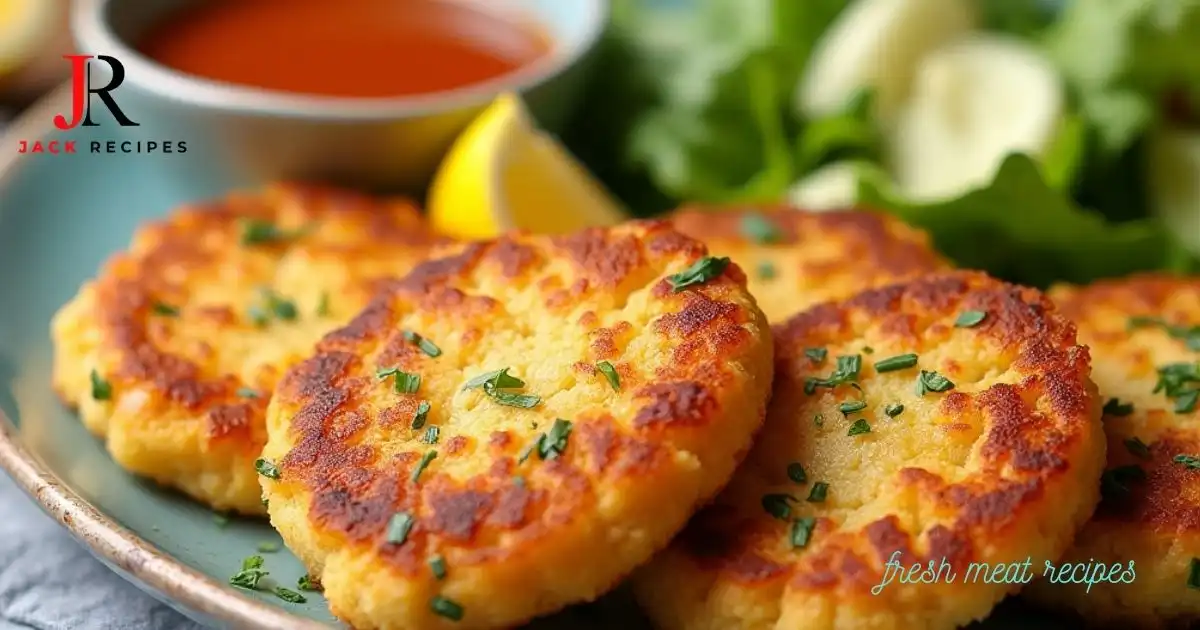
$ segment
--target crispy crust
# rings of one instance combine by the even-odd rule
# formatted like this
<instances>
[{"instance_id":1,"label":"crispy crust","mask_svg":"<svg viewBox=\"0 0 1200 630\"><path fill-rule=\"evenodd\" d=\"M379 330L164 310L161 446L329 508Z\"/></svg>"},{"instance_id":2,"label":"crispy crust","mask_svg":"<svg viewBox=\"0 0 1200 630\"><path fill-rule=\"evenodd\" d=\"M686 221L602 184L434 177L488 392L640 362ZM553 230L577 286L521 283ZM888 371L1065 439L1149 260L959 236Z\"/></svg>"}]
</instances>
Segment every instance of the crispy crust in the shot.
<instances>
[{"instance_id":1,"label":"crispy crust","mask_svg":"<svg viewBox=\"0 0 1200 630\"><path fill-rule=\"evenodd\" d=\"M65 404L79 409L85 425L105 438L115 460L132 471L179 488L214 507L263 514L252 464L265 441L264 417L269 397L281 372L325 332L343 322L368 301L376 278L407 270L437 245L447 242L429 233L415 206L405 200L381 201L338 190L280 183L255 194L235 194L213 202L186 206L138 230L128 251L112 256L96 279L85 284L77 297L57 314L52 325L56 351L54 384ZM259 291L265 287L296 305L296 321L258 326L247 317L248 308L264 299ZM301 235L275 242L246 245L239 242L247 220L266 221L285 231L302 230ZM93 369L113 387L111 401L93 400L90 378ZM317 315L322 295L328 294L328 315ZM179 309L175 316L159 312L164 308ZM257 398L238 392L253 389Z\"/></svg>"},{"instance_id":2,"label":"crispy crust","mask_svg":"<svg viewBox=\"0 0 1200 630\"><path fill-rule=\"evenodd\" d=\"M1200 556L1200 473L1173 461L1176 454L1200 455L1200 407L1188 413L1176 413L1174 402L1161 392L1155 393L1158 367L1171 363L1200 361L1200 352L1189 349L1186 339L1157 326L1130 327L1130 317L1155 317L1177 326L1200 326L1200 278L1148 274L1098 282L1087 287L1056 286L1050 294L1063 312L1077 321L1081 341L1088 343L1095 359L1093 377L1106 400L1112 397L1133 405L1132 414L1105 416L1109 469L1133 465L1140 466L1147 477L1126 494L1112 493L1106 496L1064 560L1073 562L1134 563L1136 578L1130 583L1085 585L1036 583L1027 593L1041 603L1075 610L1093 622L1145 628L1169 627L1200 619L1200 591L1187 587L1190 562ZM1132 452L1124 442L1136 438L1148 447L1148 455Z\"/></svg>"},{"instance_id":3,"label":"crispy crust","mask_svg":"<svg viewBox=\"0 0 1200 630\"><path fill-rule=\"evenodd\" d=\"M1056 559L1095 505L1104 446L1087 349L1076 345L1074 329L1037 290L1008 285L980 274L964 272L930 276L861 293L844 302L821 304L776 326L776 382L767 421L754 450L729 486L635 582L640 601L662 628L953 628L986 616L995 603L1019 585L963 583L971 562L1031 561L1036 572L1044 559ZM889 584L874 595L871 588L883 581L884 564L898 550L904 566L946 559L959 579L940 584ZM799 550L789 543L790 524L765 512L761 497L772 492L794 495L791 517L816 517L811 543ZM830 375L837 356L864 352L860 393L847 384L805 395L805 379ZM919 395L913 389L919 370L935 370L956 384L952 391ZM918 353L919 366L880 374L871 366L876 360L905 353ZM958 314L969 309L987 312L986 320L972 328L954 327ZM830 484L825 502L804 501L814 481ZM869 404L865 411L843 415L838 404L861 397ZM786 468L795 461L807 469L807 483L790 482ZM871 433L849 436L848 427L860 417L870 422ZM819 363L804 350L825 347L829 357ZM906 406L895 418L884 414L886 404Z\"/></svg>"},{"instance_id":4,"label":"crispy crust","mask_svg":"<svg viewBox=\"0 0 1200 630\"><path fill-rule=\"evenodd\" d=\"M505 627L603 593L676 534L698 503L712 496L729 477L763 418L771 377L771 332L746 290L744 274L734 263L703 285L675 293L666 279L706 254L704 247L658 221L553 238L518 234L468 246L460 254L426 262L395 283L347 326L324 337L315 355L288 372L271 404L266 457L280 463L281 480L264 480L273 523L324 584L334 613L359 628L420 628L450 625L430 610L429 599L438 593L462 604L467 616L454 627ZM478 390L462 390L468 378L504 367L527 383L524 391L543 397L533 410L501 406ZM561 458L517 460L558 417L574 423L567 447ZM399 394L376 378L376 368L393 366L423 377L417 394ZM403 545L387 542L388 521L403 510L416 520ZM406 329L437 343L443 354L431 358L405 338ZM426 565L435 553L444 557L449 575L437 582ZM609 360L621 378L615 392L595 364ZM424 452L438 452L415 484L410 478ZM411 428L420 401L431 404L425 428ZM436 446L420 442L429 425L441 429Z\"/></svg>"},{"instance_id":5,"label":"crispy crust","mask_svg":"<svg viewBox=\"0 0 1200 630\"><path fill-rule=\"evenodd\" d=\"M716 255L728 255L746 267L750 290L772 322L780 321L820 302L848 297L860 291L924 273L949 270L952 266L932 249L928 235L885 214L852 210L812 213L786 206L718 208L689 204L671 217L677 229L706 243ZM766 243L755 230L757 223L773 234Z\"/></svg>"}]
</instances>

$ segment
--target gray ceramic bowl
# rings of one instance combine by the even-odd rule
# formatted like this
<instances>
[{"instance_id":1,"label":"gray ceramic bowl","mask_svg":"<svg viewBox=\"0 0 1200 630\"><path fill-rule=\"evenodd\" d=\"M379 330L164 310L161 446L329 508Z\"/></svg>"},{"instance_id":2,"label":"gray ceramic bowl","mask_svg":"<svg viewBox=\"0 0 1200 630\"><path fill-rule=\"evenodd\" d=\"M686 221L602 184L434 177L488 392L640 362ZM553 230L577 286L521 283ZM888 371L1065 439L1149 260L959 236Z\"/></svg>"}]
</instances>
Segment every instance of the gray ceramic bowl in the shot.
<instances>
[{"instance_id":1,"label":"gray ceramic bowl","mask_svg":"<svg viewBox=\"0 0 1200 630\"><path fill-rule=\"evenodd\" d=\"M185 141L191 159L170 161L194 166L199 160L223 179L257 181L276 179L316 179L383 190L417 191L427 184L454 137L498 92L522 92L541 125L553 131L562 123L579 94L588 59L607 22L609 0L442 0L478 5L481 11L513 12L540 25L553 41L552 53L507 75L461 89L419 96L380 99L309 96L267 91L193 77L156 63L136 51L133 43L169 13L197 0L75 0L72 9L72 30L81 53L112 55L123 64L126 79L113 94L123 111L140 126L118 128L105 111L99 121L132 140ZM93 63L88 66L95 75L107 75L105 64ZM96 76L97 85L107 84L106 76Z\"/></svg>"}]
</instances>

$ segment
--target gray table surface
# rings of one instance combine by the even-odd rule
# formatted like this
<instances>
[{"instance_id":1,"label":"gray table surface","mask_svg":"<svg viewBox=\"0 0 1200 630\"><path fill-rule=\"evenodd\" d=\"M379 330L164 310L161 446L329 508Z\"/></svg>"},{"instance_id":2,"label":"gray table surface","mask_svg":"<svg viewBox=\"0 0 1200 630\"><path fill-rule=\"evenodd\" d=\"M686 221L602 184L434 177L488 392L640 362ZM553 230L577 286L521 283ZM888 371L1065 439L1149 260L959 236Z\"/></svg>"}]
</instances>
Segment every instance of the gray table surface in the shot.
<instances>
[{"instance_id":1,"label":"gray table surface","mask_svg":"<svg viewBox=\"0 0 1200 630\"><path fill-rule=\"evenodd\" d=\"M45 514L4 473L0 471L0 630L65 630L69 629L172 630L199 630L199 626L137 589L94 559L77 541ZM4 130L5 112L0 111L0 135Z\"/></svg>"}]
</instances>

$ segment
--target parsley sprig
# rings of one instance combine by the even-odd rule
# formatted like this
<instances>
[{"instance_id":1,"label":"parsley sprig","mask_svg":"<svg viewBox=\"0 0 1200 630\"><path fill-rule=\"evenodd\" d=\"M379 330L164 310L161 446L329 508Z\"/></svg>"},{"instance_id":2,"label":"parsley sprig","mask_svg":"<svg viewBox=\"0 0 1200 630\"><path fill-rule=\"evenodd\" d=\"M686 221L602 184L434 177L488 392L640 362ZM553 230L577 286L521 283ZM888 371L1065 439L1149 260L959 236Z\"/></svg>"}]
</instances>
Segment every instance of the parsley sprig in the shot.
<instances>
[{"instance_id":1,"label":"parsley sprig","mask_svg":"<svg viewBox=\"0 0 1200 630\"><path fill-rule=\"evenodd\" d=\"M479 375L469 380L463 387L463 391L471 389L482 388L485 394L498 403L503 405L528 409L537 406L541 400L540 396L531 394L520 394L509 390L524 388L526 383L519 378L508 374L508 367Z\"/></svg>"}]
</instances>

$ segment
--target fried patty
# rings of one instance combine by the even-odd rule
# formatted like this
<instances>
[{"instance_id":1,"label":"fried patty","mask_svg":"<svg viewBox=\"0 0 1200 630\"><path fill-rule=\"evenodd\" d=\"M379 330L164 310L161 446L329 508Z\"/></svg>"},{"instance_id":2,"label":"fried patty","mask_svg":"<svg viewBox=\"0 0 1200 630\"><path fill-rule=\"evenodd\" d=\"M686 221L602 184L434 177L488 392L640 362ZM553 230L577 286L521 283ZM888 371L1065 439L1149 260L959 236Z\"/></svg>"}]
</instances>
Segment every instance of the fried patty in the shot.
<instances>
[{"instance_id":1,"label":"fried patty","mask_svg":"<svg viewBox=\"0 0 1200 630\"><path fill-rule=\"evenodd\" d=\"M776 326L776 380L767 420L754 449L729 485L634 582L639 601L658 626L665 629L951 629L983 617L1020 584L990 583L996 566L1016 580L1021 568L1000 564L1029 561L1033 572L1062 553L1095 506L1104 451L1098 394L1089 379L1089 351L1076 344L1074 327L1037 290L1010 285L977 273L960 272L934 275L863 292L845 301L820 304ZM933 563L925 582L901 583L886 565L892 558L916 579Z\"/></svg>"},{"instance_id":2,"label":"fried patty","mask_svg":"<svg viewBox=\"0 0 1200 630\"><path fill-rule=\"evenodd\" d=\"M297 185L276 185L254 194L235 194L213 202L184 207L136 231L130 248L107 261L97 278L84 284L78 295L55 316L52 326L55 355L53 384L66 404L77 408L86 427L104 438L114 459L126 469L182 490L217 509L262 514L261 492L253 464L266 439L264 419L269 397L286 367L310 354L312 346L327 332L347 322L369 301L374 278L406 272L429 255L430 247L443 242L428 231L415 206L405 201L380 201L345 192Z\"/></svg>"},{"instance_id":3,"label":"fried patty","mask_svg":"<svg viewBox=\"0 0 1200 630\"><path fill-rule=\"evenodd\" d=\"M1138 275L1131 278L1101 281L1087 287L1056 286L1050 294L1063 313L1077 321L1081 341L1089 346L1094 358L1093 377L1106 401L1104 424L1108 439L1108 464L1101 486L1103 497L1095 515L1079 535L1063 562L1091 563L1093 568L1076 573L1077 580L1100 580L1089 588L1087 584L1037 582L1027 593L1039 602L1074 609L1093 622L1149 628L1200 619L1200 492L1200 403L1195 402L1200 385L1200 277L1181 278L1164 275ZM1094 567L1102 564L1106 567L1098 574Z\"/></svg>"},{"instance_id":4,"label":"fried patty","mask_svg":"<svg viewBox=\"0 0 1200 630\"><path fill-rule=\"evenodd\" d=\"M321 580L334 613L357 628L506 627L601 594L667 543L695 510L728 480L763 419L772 376L770 328L745 286L745 276L737 265L706 256L705 246L672 230L666 222L650 222L548 238L518 234L468 246L459 254L422 264L343 328L324 337L313 355L286 374L269 409L264 486L273 523L290 547Z\"/></svg>"},{"instance_id":5,"label":"fried patty","mask_svg":"<svg viewBox=\"0 0 1200 630\"><path fill-rule=\"evenodd\" d=\"M887 215L864 211L808 212L785 206L762 208L719 208L688 205L672 216L677 229L706 243L715 255L729 256L746 269L751 291L771 322L778 322L818 303L847 297L860 291L924 273L950 269L951 265L934 251L926 234Z\"/></svg>"}]
</instances>

